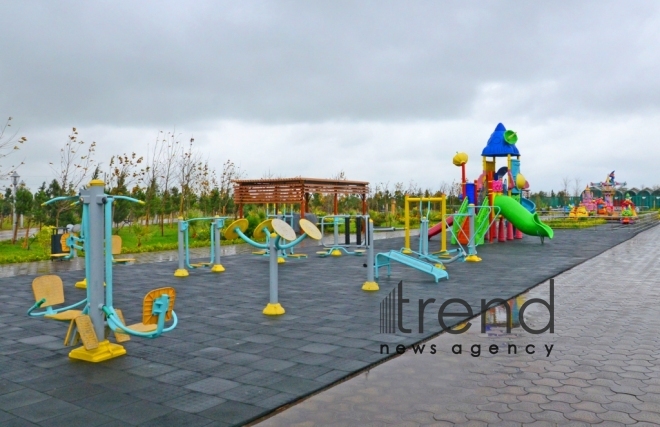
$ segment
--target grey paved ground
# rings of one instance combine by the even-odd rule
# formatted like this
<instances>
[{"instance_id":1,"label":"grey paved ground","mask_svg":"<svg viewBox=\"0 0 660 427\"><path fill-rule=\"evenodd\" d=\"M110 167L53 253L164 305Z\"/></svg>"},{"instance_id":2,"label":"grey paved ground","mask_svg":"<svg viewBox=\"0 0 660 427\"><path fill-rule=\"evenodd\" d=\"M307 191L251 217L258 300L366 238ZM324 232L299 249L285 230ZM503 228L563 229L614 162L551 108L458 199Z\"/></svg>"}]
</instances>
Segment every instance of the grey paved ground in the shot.
<instances>
[{"instance_id":1,"label":"grey paved ground","mask_svg":"<svg viewBox=\"0 0 660 427\"><path fill-rule=\"evenodd\" d=\"M660 365L657 358L660 347L660 338L656 326L660 318L658 307L660 300L660 228L657 227L557 277L555 281L555 334L532 335L518 328L507 335L503 327L481 335L478 322L465 334L452 336L444 334L425 343L425 353L417 354L410 350L403 355L311 398L259 424L260 427L291 426L378 426L523 425L540 426L563 425L660 425ZM547 324L547 309L541 308L525 317L531 325L541 328ZM525 296L549 300L549 286L547 281ZM460 355L452 354L451 347L461 343L464 352ZM478 344L481 349L480 357L472 357L470 348ZM509 343L518 346L518 354L507 354ZM527 355L523 349L530 344L535 345L535 354ZM499 350L497 355L488 354L488 348L495 344ZM438 349L435 355L429 354L432 344ZM548 358L545 346L553 348Z\"/></svg>"},{"instance_id":2,"label":"grey paved ground","mask_svg":"<svg viewBox=\"0 0 660 427\"><path fill-rule=\"evenodd\" d=\"M125 344L129 355L97 365L71 361L61 343L67 325L53 321L27 318L25 311L33 302L30 285L33 275L0 279L2 308L0 319L0 426L190 425L237 426L329 385L387 357L379 352L381 343L409 345L441 330L431 314L426 320L424 334L379 335L379 304L400 279L404 279L406 299L436 298L435 308L450 297L462 297L477 309L480 298L509 298L631 237L627 229L607 232L557 232L556 239L541 246L536 238L486 246L479 251L485 262L477 264L453 264L449 266L450 280L435 285L427 276L396 265L393 278L381 280L381 293L364 293L360 288L365 278L364 258L350 257L293 261L280 267L280 299L288 314L272 319L261 315L268 293L267 261L264 257L230 256L223 261L228 272L218 275L198 270L185 280L172 277L175 263L169 262L115 267L115 303L130 321L139 320L141 299L148 290L161 286L176 285L180 326L170 334L154 340L135 339ZM81 272L61 272L66 284L67 301L78 301L84 293L72 287ZM379 250L401 247L401 238L376 242ZM408 312L403 318L406 325L416 325L417 318ZM599 271L587 276L606 277L607 273Z\"/></svg>"}]
</instances>

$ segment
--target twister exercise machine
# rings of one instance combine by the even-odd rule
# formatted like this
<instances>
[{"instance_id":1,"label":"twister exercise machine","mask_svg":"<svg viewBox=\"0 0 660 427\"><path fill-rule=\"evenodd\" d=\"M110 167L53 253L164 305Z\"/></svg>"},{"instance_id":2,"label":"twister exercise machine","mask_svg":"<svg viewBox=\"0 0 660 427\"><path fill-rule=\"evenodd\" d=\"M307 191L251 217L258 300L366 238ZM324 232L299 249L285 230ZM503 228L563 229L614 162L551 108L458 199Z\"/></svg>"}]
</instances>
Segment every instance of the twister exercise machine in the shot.
<instances>
[{"instance_id":1,"label":"twister exercise machine","mask_svg":"<svg viewBox=\"0 0 660 427\"><path fill-rule=\"evenodd\" d=\"M74 345L78 340L82 341L83 346L73 349L69 354L69 358L92 362L99 362L126 354L126 350L120 343L130 340L130 335L147 338L155 338L175 328L177 324L177 317L173 309L176 296L175 290L169 287L152 290L144 297L142 322L134 325L126 326L121 310L113 306L112 220L112 204L115 199L143 203L135 198L104 194L104 182L100 180L93 180L81 190L79 196L61 197L49 200L46 204L64 200L78 200L82 205L82 225L81 236L76 238L76 248L85 250L85 279L87 283L86 298L72 306L55 309L51 307L63 302L62 280L34 280L33 289L36 302L27 312L29 316L36 317L42 316L59 320L71 320L65 341L65 345ZM106 336L107 329L113 332L117 343L110 343ZM70 309L85 304L81 312ZM43 307L47 310L39 312L35 311ZM170 326L165 326L166 321L171 321Z\"/></svg>"},{"instance_id":2,"label":"twister exercise machine","mask_svg":"<svg viewBox=\"0 0 660 427\"><path fill-rule=\"evenodd\" d=\"M271 238L271 233L268 231L272 229L272 220L277 219L287 222L280 218L269 218L257 225L253 232L253 238L261 240L265 240L266 247L269 248L269 242ZM298 259L303 258L307 258L307 254L295 254L292 245L288 250L284 249L279 250L277 260L279 264L285 263L288 257ZM270 249L260 249L251 253L255 255L266 256L270 256ZM289 226L293 229L293 217L292 214Z\"/></svg>"}]
</instances>

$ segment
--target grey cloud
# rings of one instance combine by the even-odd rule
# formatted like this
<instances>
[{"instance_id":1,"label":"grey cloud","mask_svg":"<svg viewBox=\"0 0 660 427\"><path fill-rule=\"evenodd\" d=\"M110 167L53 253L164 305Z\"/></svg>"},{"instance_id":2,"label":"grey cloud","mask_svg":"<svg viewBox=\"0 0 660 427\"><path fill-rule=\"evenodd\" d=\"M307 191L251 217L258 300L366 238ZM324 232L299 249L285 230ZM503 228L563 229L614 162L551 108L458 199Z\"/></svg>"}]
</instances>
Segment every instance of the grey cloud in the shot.
<instances>
[{"instance_id":1,"label":"grey cloud","mask_svg":"<svg viewBox=\"0 0 660 427\"><path fill-rule=\"evenodd\" d=\"M138 126L163 126L228 119L280 122L347 120L403 121L423 119L453 119L468 116L479 99L481 87L495 82L511 88L533 88L546 81L549 89L537 97L532 91L521 103L506 106L502 114L527 114L540 119L563 115L626 114L657 109L659 103L658 2L387 2L292 2L66 2L5 2L0 35L2 47L0 109L36 126L87 125Z\"/></svg>"}]
</instances>

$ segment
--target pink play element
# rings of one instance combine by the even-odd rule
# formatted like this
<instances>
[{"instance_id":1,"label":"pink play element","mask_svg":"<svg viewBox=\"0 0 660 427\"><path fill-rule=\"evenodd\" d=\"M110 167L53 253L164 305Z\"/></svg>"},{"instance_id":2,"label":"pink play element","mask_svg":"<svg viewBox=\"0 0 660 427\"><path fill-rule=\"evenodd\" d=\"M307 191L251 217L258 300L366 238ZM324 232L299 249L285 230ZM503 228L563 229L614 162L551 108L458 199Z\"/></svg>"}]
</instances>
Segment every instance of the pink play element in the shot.
<instances>
[{"instance_id":1,"label":"pink play element","mask_svg":"<svg viewBox=\"0 0 660 427\"><path fill-rule=\"evenodd\" d=\"M503 190L503 185L502 181L498 181L492 181L492 183L491 187L493 192L502 192Z\"/></svg>"}]
</instances>

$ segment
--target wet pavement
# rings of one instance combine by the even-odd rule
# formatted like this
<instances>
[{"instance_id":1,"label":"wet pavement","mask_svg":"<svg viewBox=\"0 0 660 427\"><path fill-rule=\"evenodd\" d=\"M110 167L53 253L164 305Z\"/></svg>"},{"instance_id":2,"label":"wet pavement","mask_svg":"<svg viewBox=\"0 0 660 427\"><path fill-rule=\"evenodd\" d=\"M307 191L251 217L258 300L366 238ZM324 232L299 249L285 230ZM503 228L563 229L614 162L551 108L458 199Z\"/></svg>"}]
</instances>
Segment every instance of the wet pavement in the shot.
<instances>
[{"instance_id":1,"label":"wet pavement","mask_svg":"<svg viewBox=\"0 0 660 427\"><path fill-rule=\"evenodd\" d=\"M279 267L280 301L288 313L273 319L260 313L268 299L268 260L264 257L241 255L224 257L225 273L217 274L197 269L184 279L172 277L177 262L164 261L115 267L114 303L132 323L140 318L142 296L152 288L175 285L177 292L176 308L180 324L174 331L154 340L134 339L124 344L128 355L98 364L71 361L62 341L67 325L50 320L28 318L24 313L34 301L30 287L34 275L22 275L0 279L2 310L0 317L0 426L86 426L99 425L218 426L243 425L393 357L396 345L407 346L435 336L442 330L433 311L450 298L462 298L477 313L482 299L514 297L634 236L633 228L600 233L558 230L555 239L543 245L535 238L479 247L482 263L449 264L450 280L435 284L428 275L394 264L391 278L381 277L381 292L367 293L360 289L366 278L365 257L318 258L314 256L316 244L299 249L311 255L309 259L288 262ZM390 414L390 424L402 425L398 404L412 391L405 378L411 378L435 405L453 392L452 399L479 397L483 387L501 388L502 375L513 375L527 366L498 366L470 374L479 375L463 385L459 370L464 362L481 370L488 358L473 359L469 355L440 357L446 346L441 346L432 360L442 364L422 374L418 371L392 379L384 388L364 386L341 399L358 399L338 408L350 415L369 407L368 414ZM381 334L381 303L403 279L404 296L411 301L402 315L402 324L413 331ZM610 259L605 269L584 271L577 276L586 284L595 277L605 286L626 286L609 278L619 265L638 266L625 255ZM62 271L67 302L79 301L85 294L72 286L80 277L80 271ZM279 416L295 416L322 397L323 393L266 422L279 422ZM416 309L418 299L436 299L428 305L421 333ZM377 240L376 251L401 248L402 238ZM584 315L592 323L604 315L587 301ZM385 424L386 419L348 419L349 425ZM369 371L387 370L406 358L401 356ZM574 336L559 338L561 316L557 314L556 339L576 340ZM479 390L463 393L458 389L476 384ZM510 363L534 363L517 355ZM630 320L645 320L642 312L635 311ZM331 419L317 420L315 425L327 425L337 417ZM467 334L456 337L470 341L480 339ZM577 347L558 347L556 355ZM390 355L381 353L384 344L390 346ZM543 344L554 337L540 334ZM427 412L435 414L429 406L415 411ZM522 386L505 384L508 391ZM576 322L576 332L587 330ZM370 395L385 402L365 400ZM311 414L298 419L311 422ZM337 412L334 407L318 414ZM449 327L460 319L448 319ZM338 387L346 387L362 375ZM646 294L645 303L654 301ZM617 295L619 287L608 292Z\"/></svg>"},{"instance_id":2,"label":"wet pavement","mask_svg":"<svg viewBox=\"0 0 660 427\"><path fill-rule=\"evenodd\" d=\"M291 426L411 426L492 425L513 426L596 425L605 426L624 425L647 426L660 425L660 337L655 326L660 319L660 245L660 228L656 227L556 277L554 281L554 333L532 334L523 330L519 324L508 334L505 327L506 310L491 310L489 331L482 335L478 317L466 333L458 335L443 334L424 343L424 353L409 348L405 354L327 390L259 424L260 427ZM549 321L548 309L535 303L523 317L532 329L542 329ZM549 301L549 281L510 302L515 308L533 297ZM509 353L509 345L516 345L517 354ZM498 351L495 356L488 351L493 344ZM461 346L462 354L456 354L455 344ZM438 352L431 355L433 345Z\"/></svg>"}]
</instances>

